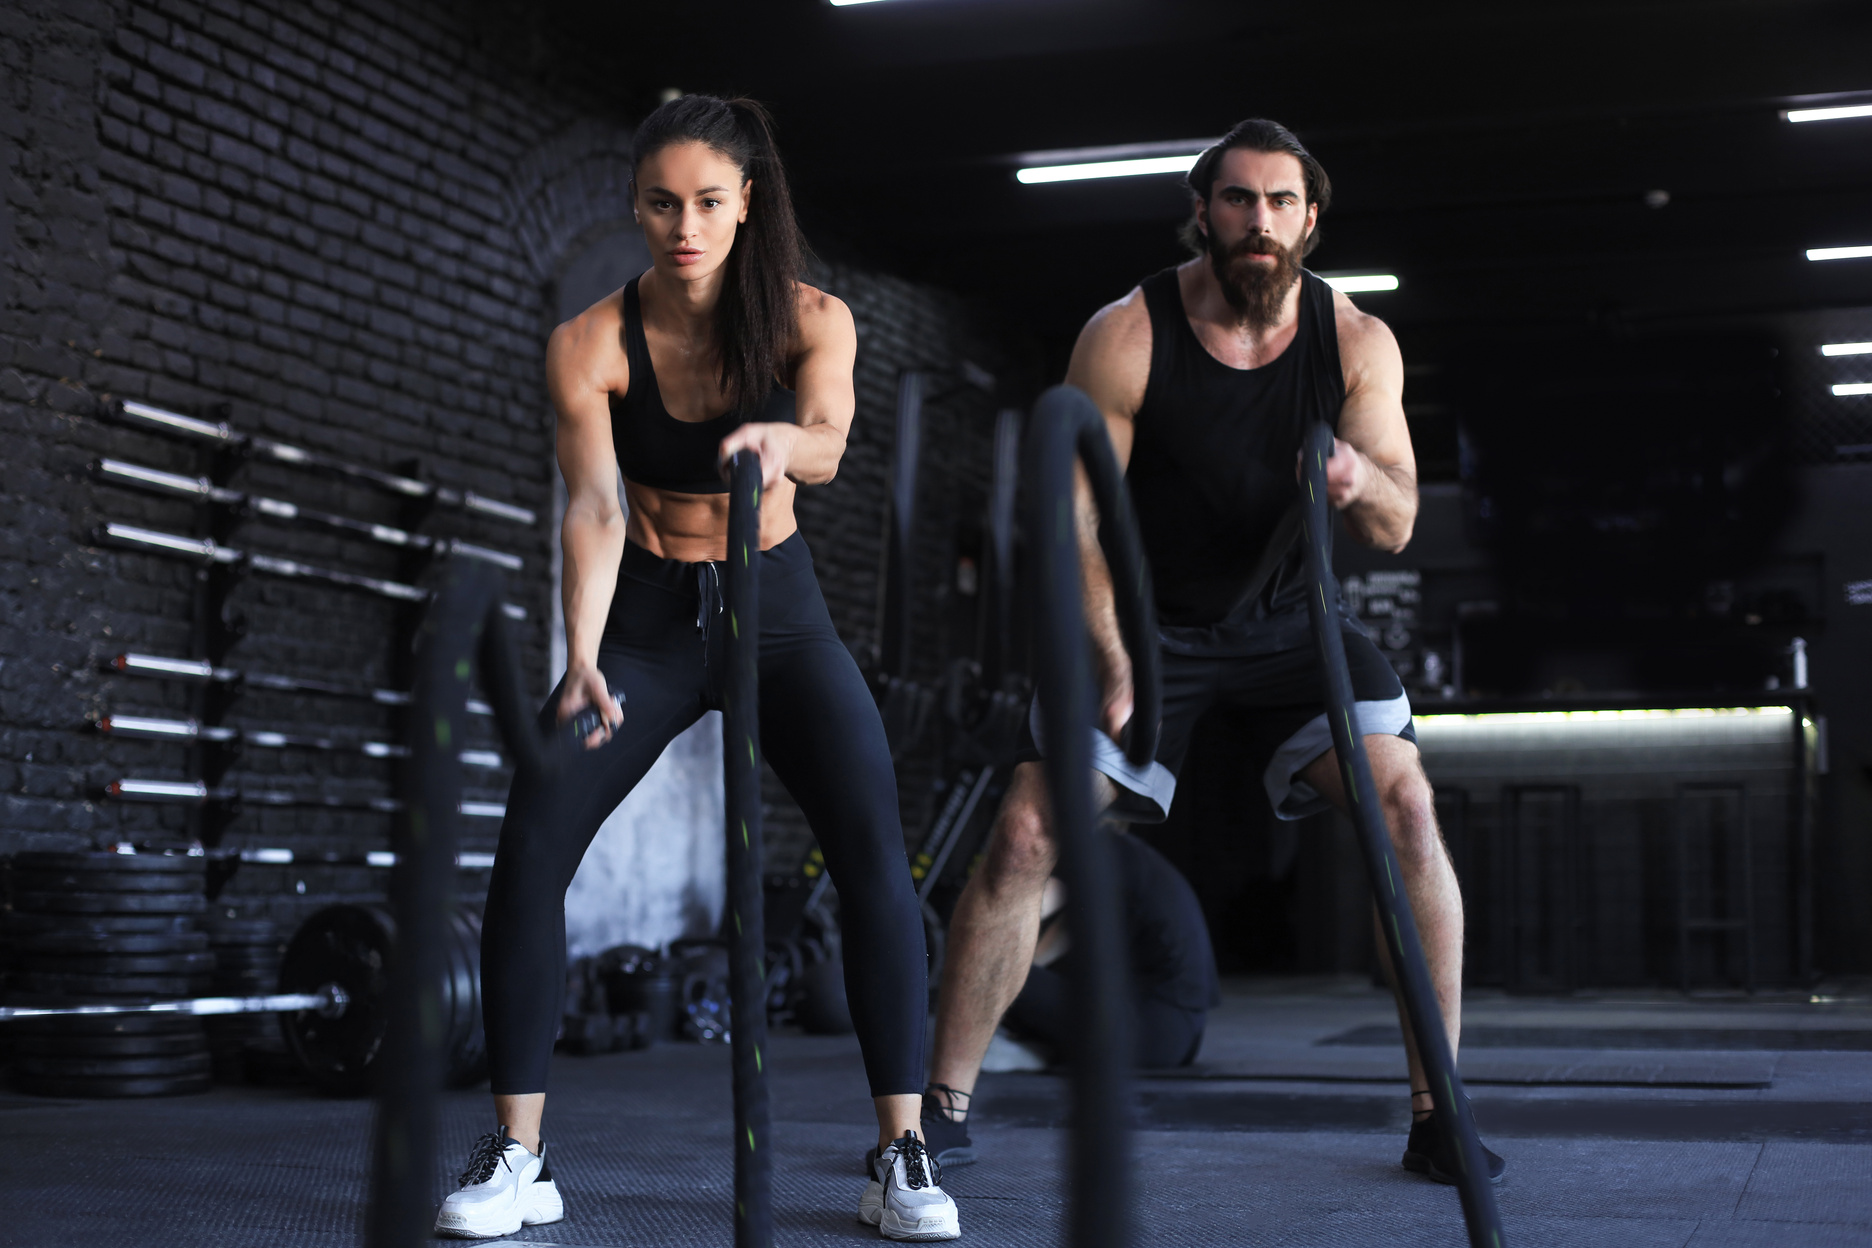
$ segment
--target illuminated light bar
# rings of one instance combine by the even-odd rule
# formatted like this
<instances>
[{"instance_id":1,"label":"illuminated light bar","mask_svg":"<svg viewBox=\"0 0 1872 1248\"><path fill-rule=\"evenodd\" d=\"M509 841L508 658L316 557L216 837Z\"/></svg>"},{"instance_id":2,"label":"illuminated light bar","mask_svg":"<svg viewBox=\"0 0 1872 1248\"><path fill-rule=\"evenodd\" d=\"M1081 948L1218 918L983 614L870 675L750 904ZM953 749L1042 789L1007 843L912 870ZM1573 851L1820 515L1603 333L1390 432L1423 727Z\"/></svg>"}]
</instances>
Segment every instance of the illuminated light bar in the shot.
<instances>
[{"instance_id":1,"label":"illuminated light bar","mask_svg":"<svg viewBox=\"0 0 1872 1248\"><path fill-rule=\"evenodd\" d=\"M1793 714L1793 708L1785 705L1754 707L1610 709L1598 710L1511 712L1488 714L1431 714L1414 716L1414 723L1438 729L1463 728L1483 729L1513 725L1556 725L1567 722L1575 723L1742 717L1785 716Z\"/></svg>"},{"instance_id":2,"label":"illuminated light bar","mask_svg":"<svg viewBox=\"0 0 1872 1248\"><path fill-rule=\"evenodd\" d=\"M1026 167L1016 170L1016 180L1027 185L1105 178L1173 174L1187 174L1201 153L1195 151L1185 154Z\"/></svg>"},{"instance_id":3,"label":"illuminated light bar","mask_svg":"<svg viewBox=\"0 0 1872 1248\"><path fill-rule=\"evenodd\" d=\"M239 856L241 861L277 865L287 865L292 863L295 857L292 850L283 848L242 849Z\"/></svg>"},{"instance_id":4,"label":"illuminated light bar","mask_svg":"<svg viewBox=\"0 0 1872 1248\"><path fill-rule=\"evenodd\" d=\"M1828 357L1857 355L1864 354L1872 354L1872 342L1859 342L1855 343L1845 343L1825 344L1820 347L1821 354Z\"/></svg>"},{"instance_id":5,"label":"illuminated light bar","mask_svg":"<svg viewBox=\"0 0 1872 1248\"><path fill-rule=\"evenodd\" d=\"M1853 105L1793 110L1786 110L1783 114L1786 120L1792 123L1800 123L1872 117L1872 104Z\"/></svg>"},{"instance_id":6,"label":"illuminated light bar","mask_svg":"<svg viewBox=\"0 0 1872 1248\"><path fill-rule=\"evenodd\" d=\"M505 803L464 801L459 805L459 810L462 815L471 817L504 818L506 811Z\"/></svg>"},{"instance_id":7,"label":"illuminated light bar","mask_svg":"<svg viewBox=\"0 0 1872 1248\"><path fill-rule=\"evenodd\" d=\"M1394 291L1399 288L1400 282L1396 275L1388 274L1371 274L1367 275L1354 275L1322 276L1334 290L1349 294Z\"/></svg>"},{"instance_id":8,"label":"illuminated light bar","mask_svg":"<svg viewBox=\"0 0 1872 1248\"><path fill-rule=\"evenodd\" d=\"M500 768L503 764L501 756L497 752L480 750L463 750L460 755L460 761L467 766L486 768Z\"/></svg>"},{"instance_id":9,"label":"illuminated light bar","mask_svg":"<svg viewBox=\"0 0 1872 1248\"><path fill-rule=\"evenodd\" d=\"M1872 258L1872 245L1859 245L1853 246L1806 249L1805 256L1810 261L1823 261L1862 258Z\"/></svg>"},{"instance_id":10,"label":"illuminated light bar","mask_svg":"<svg viewBox=\"0 0 1872 1248\"><path fill-rule=\"evenodd\" d=\"M1831 388L1832 394L1839 397L1861 396L1872 395L1872 383L1865 383L1848 383L1834 384Z\"/></svg>"}]
</instances>

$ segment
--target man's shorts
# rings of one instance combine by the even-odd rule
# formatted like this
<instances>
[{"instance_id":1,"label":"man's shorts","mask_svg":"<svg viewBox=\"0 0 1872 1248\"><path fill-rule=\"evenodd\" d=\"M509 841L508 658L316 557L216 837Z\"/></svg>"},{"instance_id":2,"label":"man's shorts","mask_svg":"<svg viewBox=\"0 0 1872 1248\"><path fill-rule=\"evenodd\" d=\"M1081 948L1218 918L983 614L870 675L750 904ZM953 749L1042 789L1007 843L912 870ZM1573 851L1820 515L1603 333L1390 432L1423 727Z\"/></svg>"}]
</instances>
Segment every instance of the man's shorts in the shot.
<instances>
[{"instance_id":1,"label":"man's shorts","mask_svg":"<svg viewBox=\"0 0 1872 1248\"><path fill-rule=\"evenodd\" d=\"M1155 763L1136 768L1104 732L1091 728L1094 769L1112 780L1119 791L1110 813L1135 824L1162 822L1167 816L1195 724L1205 711L1218 704L1248 713L1250 750L1242 762L1260 772L1274 815L1285 820L1299 819L1327 808L1327 800L1299 776L1306 767L1333 748L1324 708L1324 681L1315 647L1309 646L1250 656L1201 656L1160 649L1163 678L1162 722ZM1416 742L1408 698L1394 669L1367 637L1347 629L1343 635L1361 733L1395 735ZM1019 761L1042 759L1039 708L1036 698L1020 743Z\"/></svg>"}]
</instances>

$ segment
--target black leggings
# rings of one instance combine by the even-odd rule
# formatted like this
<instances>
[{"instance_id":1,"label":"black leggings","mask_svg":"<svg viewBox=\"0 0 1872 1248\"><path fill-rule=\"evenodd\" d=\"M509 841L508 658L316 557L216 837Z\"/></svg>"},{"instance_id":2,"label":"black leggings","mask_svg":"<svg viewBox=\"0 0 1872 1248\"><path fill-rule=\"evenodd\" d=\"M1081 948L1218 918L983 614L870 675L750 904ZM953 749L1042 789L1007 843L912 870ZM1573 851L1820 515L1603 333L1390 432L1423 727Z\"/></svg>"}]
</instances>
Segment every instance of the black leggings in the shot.
<instances>
[{"instance_id":1,"label":"black leggings","mask_svg":"<svg viewBox=\"0 0 1872 1248\"><path fill-rule=\"evenodd\" d=\"M594 834L674 738L708 710L720 708L729 617L722 611L719 564L667 561L628 543L597 663L612 690L626 695L624 725L604 747L575 757L554 787L517 779L510 794L489 890L483 933L484 1015L495 1094L541 1093L562 1009L566 975L564 895ZM761 555L759 677L762 746L767 761L803 809L839 892L847 993L873 1096L921 1093L923 1083L927 998L925 941L902 836L894 771L880 717L864 680L831 623L804 539L797 533ZM557 690L540 715L544 724L556 718Z\"/></svg>"}]
</instances>

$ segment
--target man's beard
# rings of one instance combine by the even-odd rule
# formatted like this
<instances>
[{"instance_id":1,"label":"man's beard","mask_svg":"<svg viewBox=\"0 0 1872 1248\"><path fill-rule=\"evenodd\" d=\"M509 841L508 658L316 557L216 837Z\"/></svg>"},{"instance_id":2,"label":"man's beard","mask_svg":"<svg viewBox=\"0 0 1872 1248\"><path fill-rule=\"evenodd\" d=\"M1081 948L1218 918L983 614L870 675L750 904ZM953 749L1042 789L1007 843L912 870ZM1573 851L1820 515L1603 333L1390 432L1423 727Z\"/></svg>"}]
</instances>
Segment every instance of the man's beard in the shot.
<instances>
[{"instance_id":1,"label":"man's beard","mask_svg":"<svg viewBox=\"0 0 1872 1248\"><path fill-rule=\"evenodd\" d=\"M1206 241L1211 266L1226 300L1248 327L1264 330L1277 322L1287 294L1301 273L1303 242L1292 249L1284 247L1271 236L1258 233L1250 234L1231 247L1225 249L1211 232ZM1277 260L1271 268L1246 258L1256 254L1273 255Z\"/></svg>"}]
</instances>

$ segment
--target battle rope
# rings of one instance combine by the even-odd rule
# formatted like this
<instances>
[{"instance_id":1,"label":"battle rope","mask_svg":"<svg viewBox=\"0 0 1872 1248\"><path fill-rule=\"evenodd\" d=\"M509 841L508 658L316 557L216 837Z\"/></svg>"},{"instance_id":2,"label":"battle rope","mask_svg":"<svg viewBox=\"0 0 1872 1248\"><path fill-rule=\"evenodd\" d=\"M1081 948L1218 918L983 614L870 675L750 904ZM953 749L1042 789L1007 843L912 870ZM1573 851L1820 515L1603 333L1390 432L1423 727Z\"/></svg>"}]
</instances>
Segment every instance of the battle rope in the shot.
<instances>
[{"instance_id":1,"label":"battle rope","mask_svg":"<svg viewBox=\"0 0 1872 1248\"><path fill-rule=\"evenodd\" d=\"M415 677L408 722L410 755L404 777L405 813L395 833L396 862L390 879L390 897L399 938L387 969L387 1024L378 1076L371 1203L367 1219L367 1242L374 1248L414 1248L431 1240L438 1100L444 1071L442 989L446 970L445 927L452 907L463 766L460 759L471 681L476 668L517 769L547 776L556 766L559 750L544 747L531 713L517 656L501 604L504 581L497 568L472 560L449 560L417 636ZM561 732L560 748L569 748L570 733L591 727L588 721Z\"/></svg>"},{"instance_id":2,"label":"battle rope","mask_svg":"<svg viewBox=\"0 0 1872 1248\"><path fill-rule=\"evenodd\" d=\"M1472 1248L1502 1248L1505 1243L1501 1219L1472 1114L1450 1046L1393 845L1390 839L1360 730L1338 614L1338 588L1330 558L1331 515L1327 493L1326 460L1333 454L1334 432L1326 423L1314 424L1303 448L1306 567L1316 592L1308 597L1311 620L1325 678L1327 714L1334 746L1344 772L1344 786L1379 911L1380 921L1419 1055L1432 1089L1440 1131L1457 1139L1458 1187Z\"/></svg>"},{"instance_id":3,"label":"battle rope","mask_svg":"<svg viewBox=\"0 0 1872 1248\"><path fill-rule=\"evenodd\" d=\"M1076 1041L1070 1055L1072 1080L1071 1217L1065 1240L1079 1248L1116 1248L1132 1239L1131 1162L1128 1145L1133 1047L1122 895L1110 846L1095 829L1091 785L1091 731L1095 704L1083 608L1074 494L1074 464L1084 462L1100 515L1099 538L1109 564L1120 627L1132 659L1135 709L1126 733L1126 755L1143 766L1154 758L1160 716L1161 688L1152 593L1142 547L1102 416L1083 391L1059 385L1040 397L1024 446L1025 526L1035 562L1032 586L1036 665L1051 810L1069 895L1068 920L1075 961Z\"/></svg>"},{"instance_id":4,"label":"battle rope","mask_svg":"<svg viewBox=\"0 0 1872 1248\"><path fill-rule=\"evenodd\" d=\"M772 1243L770 1109L765 1075L766 1013L764 901L762 867L761 781L758 685L761 468L757 455L742 451L731 458L728 536L723 592L727 623L723 732L730 954L731 1027L733 1055L735 1238L736 1248L768 1248Z\"/></svg>"}]
</instances>

